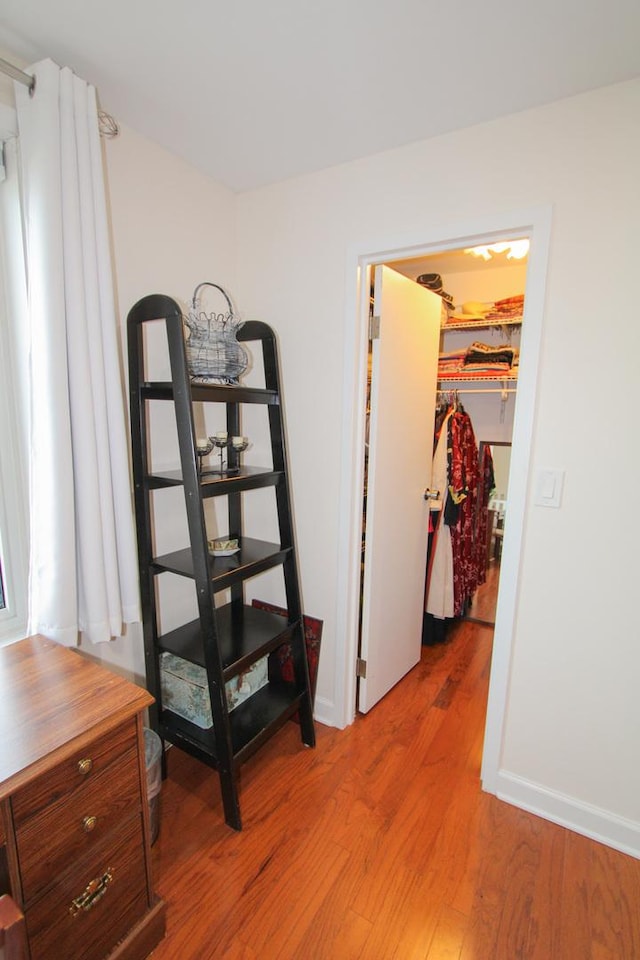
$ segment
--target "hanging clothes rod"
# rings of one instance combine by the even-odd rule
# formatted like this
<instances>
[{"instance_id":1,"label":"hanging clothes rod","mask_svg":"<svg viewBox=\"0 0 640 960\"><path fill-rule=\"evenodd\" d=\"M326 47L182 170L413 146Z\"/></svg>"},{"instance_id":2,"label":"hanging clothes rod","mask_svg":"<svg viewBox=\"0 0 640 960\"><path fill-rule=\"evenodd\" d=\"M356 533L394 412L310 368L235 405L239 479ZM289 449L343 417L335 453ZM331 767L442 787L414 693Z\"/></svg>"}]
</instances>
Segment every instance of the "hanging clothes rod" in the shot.
<instances>
[{"instance_id":1,"label":"hanging clothes rod","mask_svg":"<svg viewBox=\"0 0 640 960\"><path fill-rule=\"evenodd\" d=\"M35 78L26 73L0 57L0 71L15 80L27 86L29 89L30 94L32 94L35 87Z\"/></svg>"},{"instance_id":2,"label":"hanging clothes rod","mask_svg":"<svg viewBox=\"0 0 640 960\"><path fill-rule=\"evenodd\" d=\"M517 392L515 388L466 388L462 387L454 390L438 390L438 394L443 395L448 395L453 393L458 394L466 393L467 394L502 394L500 395L514 394Z\"/></svg>"},{"instance_id":3,"label":"hanging clothes rod","mask_svg":"<svg viewBox=\"0 0 640 960\"><path fill-rule=\"evenodd\" d=\"M456 393L477 394L492 394L497 393L502 395L507 394L513 394L517 392L515 388L502 389L500 388L460 388L455 391Z\"/></svg>"}]
</instances>

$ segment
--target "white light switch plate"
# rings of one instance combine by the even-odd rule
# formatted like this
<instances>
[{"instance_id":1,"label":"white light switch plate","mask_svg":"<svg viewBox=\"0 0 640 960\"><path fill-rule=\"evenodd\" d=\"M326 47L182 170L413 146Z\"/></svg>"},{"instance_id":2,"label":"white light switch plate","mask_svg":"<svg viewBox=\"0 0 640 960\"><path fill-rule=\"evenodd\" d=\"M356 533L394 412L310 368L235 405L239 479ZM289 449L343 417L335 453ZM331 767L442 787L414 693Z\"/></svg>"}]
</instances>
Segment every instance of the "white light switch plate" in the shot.
<instances>
[{"instance_id":1,"label":"white light switch plate","mask_svg":"<svg viewBox=\"0 0 640 960\"><path fill-rule=\"evenodd\" d=\"M564 480L564 470L556 468L539 468L536 478L534 500L535 505L559 508L561 504L561 499Z\"/></svg>"}]
</instances>

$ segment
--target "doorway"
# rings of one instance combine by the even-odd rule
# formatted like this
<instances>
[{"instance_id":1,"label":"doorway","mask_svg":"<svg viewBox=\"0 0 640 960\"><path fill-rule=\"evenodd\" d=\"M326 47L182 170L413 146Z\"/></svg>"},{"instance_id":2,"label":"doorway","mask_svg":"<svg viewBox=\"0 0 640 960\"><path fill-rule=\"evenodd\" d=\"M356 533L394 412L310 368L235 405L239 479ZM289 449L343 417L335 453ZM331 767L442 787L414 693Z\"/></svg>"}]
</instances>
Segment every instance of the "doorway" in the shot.
<instances>
[{"instance_id":1,"label":"doorway","mask_svg":"<svg viewBox=\"0 0 640 960\"><path fill-rule=\"evenodd\" d=\"M389 266L412 279L426 279L441 286L443 296L440 353L444 357L439 374L439 399L444 410L451 400L468 416L472 434L473 462L478 464L478 476L469 478L469 500L461 508L467 508L466 537L472 540L475 555L460 557L453 570L458 578L457 565L470 570L456 616L494 625L497 601L504 529L507 516L507 492L519 366L524 298L526 290L529 240L519 240L448 251L394 262ZM444 637L446 624L434 624L427 616L425 624L425 639L434 642L438 636Z\"/></svg>"},{"instance_id":2,"label":"doorway","mask_svg":"<svg viewBox=\"0 0 640 960\"><path fill-rule=\"evenodd\" d=\"M486 619L491 600L496 607L507 478L501 477L499 452L511 443L526 282L528 241L518 241L394 261L375 268L374 323L370 342L369 439L364 456L372 467L365 479L361 632L359 657L358 712L366 713L420 660L421 644L433 645L447 640L457 619ZM440 443L434 445L434 422L442 426ZM427 553L427 530L432 547Z\"/></svg>"},{"instance_id":3,"label":"doorway","mask_svg":"<svg viewBox=\"0 0 640 960\"><path fill-rule=\"evenodd\" d=\"M425 231L413 238L391 239L384 246L378 242L364 243L349 253L349 270L352 277L347 306L349 330L346 345L345 370L346 378L342 480L338 614L339 656L342 651L342 668L336 673L336 701L342 709L342 726L350 725L355 716L356 683L354 666L356 662L358 636L363 464L352 452L364 448L368 331L369 273L373 266L491 242L502 237L528 237L531 242L528 267L527 296L522 342L523 360L519 371L518 396L513 425L513 459L510 472L510 514L502 551L501 597L496 622L482 769L483 788L496 793L508 681L525 518L526 497L529 484L531 438L533 429L542 320L551 218L550 208L541 207L498 218L485 218L446 230L441 227Z\"/></svg>"}]
</instances>

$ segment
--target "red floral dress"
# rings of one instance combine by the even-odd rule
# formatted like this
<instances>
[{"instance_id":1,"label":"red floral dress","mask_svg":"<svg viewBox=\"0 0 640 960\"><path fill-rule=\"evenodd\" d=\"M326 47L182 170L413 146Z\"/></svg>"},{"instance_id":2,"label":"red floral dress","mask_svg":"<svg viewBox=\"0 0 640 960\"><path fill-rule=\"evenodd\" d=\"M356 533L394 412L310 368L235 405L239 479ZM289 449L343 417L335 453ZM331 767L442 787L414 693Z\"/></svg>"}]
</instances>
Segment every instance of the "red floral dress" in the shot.
<instances>
[{"instance_id":1,"label":"red floral dress","mask_svg":"<svg viewBox=\"0 0 640 960\"><path fill-rule=\"evenodd\" d=\"M471 599L479 583L479 575L475 534L475 523L479 476L478 450L470 417L459 409L451 417L449 423L449 495L452 506L449 513L453 559L454 616L462 616L467 601ZM445 512L445 523L449 521Z\"/></svg>"}]
</instances>

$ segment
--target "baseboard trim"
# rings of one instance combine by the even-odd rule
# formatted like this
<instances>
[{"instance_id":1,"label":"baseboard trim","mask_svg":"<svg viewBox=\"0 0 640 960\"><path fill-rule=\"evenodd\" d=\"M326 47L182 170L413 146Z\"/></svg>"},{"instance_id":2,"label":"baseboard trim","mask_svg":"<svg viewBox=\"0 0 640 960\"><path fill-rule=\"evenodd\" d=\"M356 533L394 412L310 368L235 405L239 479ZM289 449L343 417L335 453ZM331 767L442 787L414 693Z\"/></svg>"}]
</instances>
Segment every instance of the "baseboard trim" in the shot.
<instances>
[{"instance_id":1,"label":"baseboard trim","mask_svg":"<svg viewBox=\"0 0 640 960\"><path fill-rule=\"evenodd\" d=\"M337 725L335 721L335 703L322 697L316 696L314 703L314 719L327 726L335 727Z\"/></svg>"},{"instance_id":2,"label":"baseboard trim","mask_svg":"<svg viewBox=\"0 0 640 960\"><path fill-rule=\"evenodd\" d=\"M640 823L617 816L607 811L551 790L513 774L499 771L496 795L504 801L636 858L640 860Z\"/></svg>"}]
</instances>

